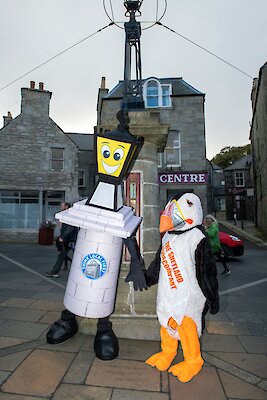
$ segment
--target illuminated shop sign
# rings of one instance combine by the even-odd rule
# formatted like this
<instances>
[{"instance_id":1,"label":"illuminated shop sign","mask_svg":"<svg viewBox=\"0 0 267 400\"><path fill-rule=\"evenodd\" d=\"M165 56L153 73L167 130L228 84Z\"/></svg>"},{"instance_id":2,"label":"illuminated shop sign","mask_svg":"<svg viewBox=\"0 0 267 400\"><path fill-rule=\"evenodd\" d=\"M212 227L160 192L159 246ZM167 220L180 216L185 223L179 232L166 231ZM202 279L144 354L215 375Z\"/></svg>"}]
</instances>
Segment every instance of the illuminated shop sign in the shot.
<instances>
[{"instance_id":1,"label":"illuminated shop sign","mask_svg":"<svg viewBox=\"0 0 267 400\"><path fill-rule=\"evenodd\" d=\"M208 182L208 173L206 172L196 173L176 172L172 172L170 173L159 173L158 175L160 184L172 184L170 183L177 184L207 184Z\"/></svg>"}]
</instances>

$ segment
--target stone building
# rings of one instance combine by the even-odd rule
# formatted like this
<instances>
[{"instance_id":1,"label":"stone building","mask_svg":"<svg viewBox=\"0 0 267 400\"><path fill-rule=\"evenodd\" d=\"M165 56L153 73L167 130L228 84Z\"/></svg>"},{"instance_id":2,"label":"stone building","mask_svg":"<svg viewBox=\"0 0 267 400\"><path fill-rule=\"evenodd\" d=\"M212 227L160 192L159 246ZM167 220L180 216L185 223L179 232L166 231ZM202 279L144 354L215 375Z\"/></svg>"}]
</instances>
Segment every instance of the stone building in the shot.
<instances>
[{"instance_id":1,"label":"stone building","mask_svg":"<svg viewBox=\"0 0 267 400\"><path fill-rule=\"evenodd\" d=\"M95 186L95 182L96 166L94 152L94 134L72 133L65 133L76 145L78 149L78 187L79 199L83 199L89 197Z\"/></svg>"},{"instance_id":2,"label":"stone building","mask_svg":"<svg viewBox=\"0 0 267 400\"><path fill-rule=\"evenodd\" d=\"M59 210L61 201L73 202L78 200L78 147L49 116L50 101L52 93L44 89L43 83L39 83L39 87L35 89L35 84L32 80L29 88L21 88L21 113L13 119L10 112L4 119L4 126L0 131L0 238L13 237L17 238L22 234L24 238L28 237L36 238L39 225L42 221L53 220L55 212Z\"/></svg>"},{"instance_id":3,"label":"stone building","mask_svg":"<svg viewBox=\"0 0 267 400\"><path fill-rule=\"evenodd\" d=\"M260 69L258 78L254 79L251 97L253 114L251 126L250 137L252 147L253 167L253 173L255 193L255 210L256 224L267 236L267 62Z\"/></svg>"},{"instance_id":4,"label":"stone building","mask_svg":"<svg viewBox=\"0 0 267 400\"><path fill-rule=\"evenodd\" d=\"M252 157L250 153L237 161L230 166L224 169L225 185L226 211L226 219L234 220L234 214L236 214L238 220L254 220L254 196L253 183L251 177L251 169Z\"/></svg>"},{"instance_id":5,"label":"stone building","mask_svg":"<svg viewBox=\"0 0 267 400\"><path fill-rule=\"evenodd\" d=\"M158 247L160 239L158 229L160 211L164 209L167 202L174 194L181 194L185 192L195 192L201 199L205 214L207 210L207 185L208 181L206 159L205 127L204 116L204 94L195 89L181 78L157 78L153 77L143 80L143 94L145 105L145 110L129 113L130 121L130 133L143 136L145 140L144 145L129 177L126 186L126 198L128 203L136 208L137 214L141 214L144 219L139 233L141 249L147 264L153 257ZM98 129L114 129L118 123L116 113L120 108L123 92L123 84L121 80L110 92L105 86L104 77L99 91L97 108L98 116Z\"/></svg>"},{"instance_id":6,"label":"stone building","mask_svg":"<svg viewBox=\"0 0 267 400\"><path fill-rule=\"evenodd\" d=\"M220 216L225 215L226 208L225 199L225 180L224 173L222 168L211 161L207 160L207 167L209 179L208 182L208 193L207 197L208 203L207 207L208 209L208 213L215 213L215 217L218 212Z\"/></svg>"}]
</instances>

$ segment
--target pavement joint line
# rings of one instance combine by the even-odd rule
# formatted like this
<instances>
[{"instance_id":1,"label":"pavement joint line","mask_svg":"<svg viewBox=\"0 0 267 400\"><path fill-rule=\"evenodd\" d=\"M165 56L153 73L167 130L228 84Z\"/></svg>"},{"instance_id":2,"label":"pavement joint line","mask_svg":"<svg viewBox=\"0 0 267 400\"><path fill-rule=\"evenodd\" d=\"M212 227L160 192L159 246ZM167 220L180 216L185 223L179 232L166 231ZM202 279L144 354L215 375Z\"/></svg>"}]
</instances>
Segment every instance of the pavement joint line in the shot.
<instances>
[{"instance_id":1,"label":"pavement joint line","mask_svg":"<svg viewBox=\"0 0 267 400\"><path fill-rule=\"evenodd\" d=\"M219 291L219 295L222 295L220 296L227 294L242 290L247 288L255 286L265 282L267 282L267 278L266 278L259 280L242 285L234 287L235 288L228 289L223 291Z\"/></svg>"},{"instance_id":2,"label":"pavement joint line","mask_svg":"<svg viewBox=\"0 0 267 400\"><path fill-rule=\"evenodd\" d=\"M1 253L0 252L0 256L6 260L23 269L28 272L33 274L39 277L53 285L61 288L65 289L65 285L64 285L49 278L34 270L16 261L5 255Z\"/></svg>"},{"instance_id":3,"label":"pavement joint line","mask_svg":"<svg viewBox=\"0 0 267 400\"><path fill-rule=\"evenodd\" d=\"M258 385L257 383L257 387L266 391L267 391L267 380L265 379L264 378L261 382L260 381Z\"/></svg>"},{"instance_id":4,"label":"pavement joint line","mask_svg":"<svg viewBox=\"0 0 267 400\"><path fill-rule=\"evenodd\" d=\"M259 377L246 371L231 364L218 358L213 356L206 352L202 352L202 357L203 357L205 361L219 369L220 369L235 376L240 379L248 383L258 387L257 384L259 384L262 380L263 379ZM262 389L266 391L266 387L263 385Z\"/></svg>"},{"instance_id":5,"label":"pavement joint line","mask_svg":"<svg viewBox=\"0 0 267 400\"><path fill-rule=\"evenodd\" d=\"M16 353L26 350L38 347L39 346L41 346L47 343L45 339L38 339L36 340L35 340L19 344L5 348L0 350L0 357Z\"/></svg>"}]
</instances>

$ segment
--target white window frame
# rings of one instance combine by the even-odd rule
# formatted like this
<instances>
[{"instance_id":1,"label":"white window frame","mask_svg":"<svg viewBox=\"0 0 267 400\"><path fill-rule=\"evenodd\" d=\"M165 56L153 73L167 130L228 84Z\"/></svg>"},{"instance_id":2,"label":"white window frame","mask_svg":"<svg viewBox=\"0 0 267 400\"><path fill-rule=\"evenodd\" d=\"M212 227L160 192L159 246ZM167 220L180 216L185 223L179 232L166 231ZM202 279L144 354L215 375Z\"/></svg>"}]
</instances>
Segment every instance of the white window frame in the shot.
<instances>
[{"instance_id":1,"label":"white window frame","mask_svg":"<svg viewBox=\"0 0 267 400\"><path fill-rule=\"evenodd\" d=\"M234 175L235 181L235 187L245 187L245 176L244 171L235 171Z\"/></svg>"},{"instance_id":2,"label":"white window frame","mask_svg":"<svg viewBox=\"0 0 267 400\"><path fill-rule=\"evenodd\" d=\"M173 141L173 146L168 146L168 144L166 146L164 152L164 162L166 167L181 167L181 136L179 132L177 132L176 135L175 139ZM177 151L178 149L178 152L179 164L169 164L167 163L167 159L166 150L170 150ZM166 142L168 143L168 141Z\"/></svg>"},{"instance_id":3,"label":"white window frame","mask_svg":"<svg viewBox=\"0 0 267 400\"><path fill-rule=\"evenodd\" d=\"M78 171L78 186L79 188L87 186L86 185L85 183L86 179L86 174L85 170L79 169ZM83 183L81 184L79 184L79 183L79 182L81 178ZM82 177L80 177L80 174L82 174Z\"/></svg>"},{"instance_id":4,"label":"white window frame","mask_svg":"<svg viewBox=\"0 0 267 400\"><path fill-rule=\"evenodd\" d=\"M172 86L171 84L161 84L159 80L155 78L150 78L152 79L148 79L144 84L143 89L143 95L146 109L147 108L168 108L172 106L171 100ZM158 89L158 96L157 94L158 101L158 105L154 106L150 106L149 107L147 98L148 96L148 86L150 82L154 82L156 85ZM167 105L163 105L163 98L166 96L163 96L163 87L168 87L169 89L169 104Z\"/></svg>"},{"instance_id":5,"label":"white window frame","mask_svg":"<svg viewBox=\"0 0 267 400\"><path fill-rule=\"evenodd\" d=\"M217 206L218 210L216 211L225 211L226 209L226 205L225 198L223 197L219 197L217 200Z\"/></svg>"},{"instance_id":6,"label":"white window frame","mask_svg":"<svg viewBox=\"0 0 267 400\"><path fill-rule=\"evenodd\" d=\"M50 170L55 171L64 171L64 155L65 149L61 147L51 147L50 156ZM57 158L53 157L53 150L62 150L62 158ZM62 168L60 169L54 169L53 166L53 161L61 161L62 163Z\"/></svg>"}]
</instances>

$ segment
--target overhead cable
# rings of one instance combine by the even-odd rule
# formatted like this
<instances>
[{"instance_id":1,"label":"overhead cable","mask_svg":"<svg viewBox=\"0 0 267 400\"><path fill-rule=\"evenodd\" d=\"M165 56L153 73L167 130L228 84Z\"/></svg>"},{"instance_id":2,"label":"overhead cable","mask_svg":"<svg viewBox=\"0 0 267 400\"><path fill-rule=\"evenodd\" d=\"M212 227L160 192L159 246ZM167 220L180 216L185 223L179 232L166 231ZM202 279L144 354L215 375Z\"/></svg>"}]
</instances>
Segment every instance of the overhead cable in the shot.
<instances>
[{"instance_id":1,"label":"overhead cable","mask_svg":"<svg viewBox=\"0 0 267 400\"><path fill-rule=\"evenodd\" d=\"M163 24L159 21L157 21L156 24L161 26L172 32L189 42L208 53L214 57L218 59L226 64L231 67L243 74L252 79L254 79L251 75L240 69L224 59L200 45L188 38L172 29L167 26Z\"/></svg>"},{"instance_id":2,"label":"overhead cable","mask_svg":"<svg viewBox=\"0 0 267 400\"><path fill-rule=\"evenodd\" d=\"M40 64L24 74L17 78L11 82L0 88L0 92L1 91L8 87L19 80L36 70L53 60L58 57L85 41L110 26L114 25L114 22L110 22L109 24L101 28L100 29L84 38L70 46L44 62Z\"/></svg>"}]
</instances>

